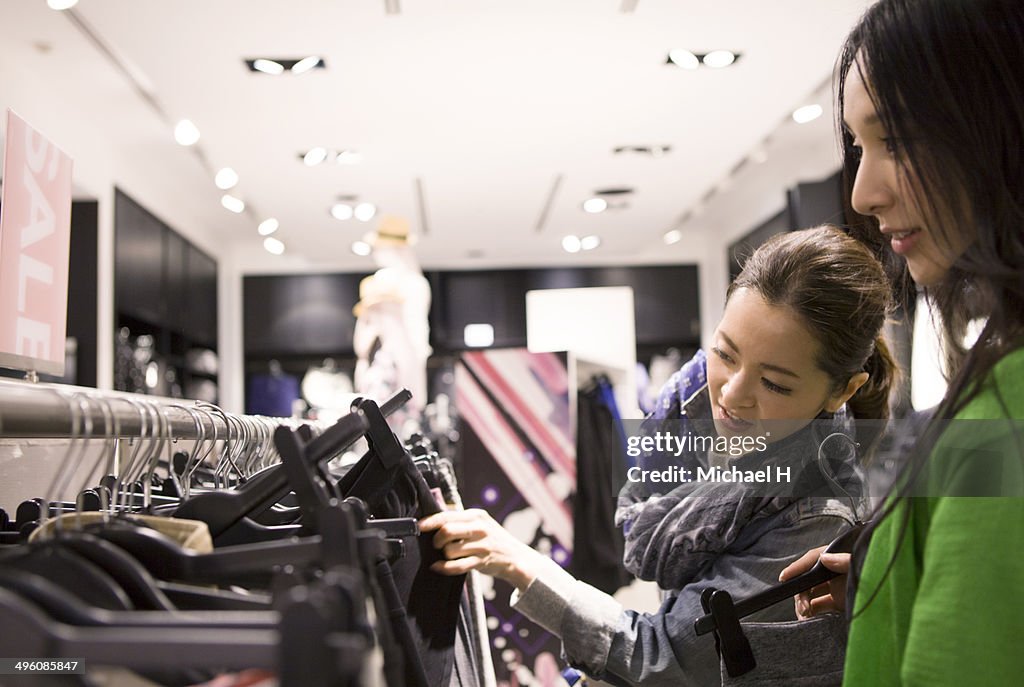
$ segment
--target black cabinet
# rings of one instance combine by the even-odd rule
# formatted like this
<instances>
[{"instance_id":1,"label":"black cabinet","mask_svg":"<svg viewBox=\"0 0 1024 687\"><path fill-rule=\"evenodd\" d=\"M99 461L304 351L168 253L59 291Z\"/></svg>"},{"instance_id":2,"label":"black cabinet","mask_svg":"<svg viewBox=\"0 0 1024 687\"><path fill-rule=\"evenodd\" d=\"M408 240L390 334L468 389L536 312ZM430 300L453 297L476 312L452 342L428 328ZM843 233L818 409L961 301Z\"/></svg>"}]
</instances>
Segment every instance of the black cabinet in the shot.
<instances>
[{"instance_id":1,"label":"black cabinet","mask_svg":"<svg viewBox=\"0 0 1024 687\"><path fill-rule=\"evenodd\" d=\"M184 300L183 317L183 330L198 344L215 350L217 346L218 316L217 265L214 259L190 244L187 248L187 288L182 291L188 295Z\"/></svg>"},{"instance_id":2,"label":"black cabinet","mask_svg":"<svg viewBox=\"0 0 1024 687\"><path fill-rule=\"evenodd\" d=\"M692 265L646 266L439 272L432 275L433 299L441 308L431 315L431 336L434 349L456 351L464 348L464 329L467 324L486 323L493 327L496 347L526 346L526 293L530 290L625 286L633 288L637 346L692 345L699 343L700 328L699 311L699 288L697 267Z\"/></svg>"},{"instance_id":3,"label":"black cabinet","mask_svg":"<svg viewBox=\"0 0 1024 687\"><path fill-rule=\"evenodd\" d=\"M124 193L117 189L115 204L115 307L118 330L128 329L129 340L118 339L115 367L138 366L131 352L131 347L139 347L160 369L161 381L153 392L168 395L180 395L196 377L212 380L214 376L206 366L201 370L190 370L188 364L190 350L198 348L217 349L217 262ZM115 388L146 392L139 385L140 373L117 369L115 373ZM143 335L148 337L143 343L138 340Z\"/></svg>"},{"instance_id":4,"label":"black cabinet","mask_svg":"<svg viewBox=\"0 0 1024 687\"><path fill-rule=\"evenodd\" d=\"M634 290L637 345L697 345L700 337L698 267L689 265L610 268L565 268L427 272L433 293L430 317L431 343L437 354L465 349L464 330L467 324L486 323L494 327L494 347L514 347L526 345L526 292L536 289L629 286ZM366 274L322 274L318 275L248 276L243 283L245 356L251 361L292 356L332 356L351 355L355 319L350 308L358 301L358 283Z\"/></svg>"},{"instance_id":5,"label":"black cabinet","mask_svg":"<svg viewBox=\"0 0 1024 687\"><path fill-rule=\"evenodd\" d=\"M190 284L187 261L191 245L178 234L170 230L165 230L163 234L164 270L163 300L165 311L164 323L172 332L184 334L187 328L187 299L183 297L188 291Z\"/></svg>"},{"instance_id":6,"label":"black cabinet","mask_svg":"<svg viewBox=\"0 0 1024 687\"><path fill-rule=\"evenodd\" d=\"M281 357L295 355L352 355L355 320L352 309L358 299L359 281L367 274L320 274L315 275L261 276L245 277L243 284L244 319L243 327L246 357Z\"/></svg>"},{"instance_id":7,"label":"black cabinet","mask_svg":"<svg viewBox=\"0 0 1024 687\"><path fill-rule=\"evenodd\" d=\"M115 295L117 312L146 322L158 323L164 320L164 286L162 281L164 248L164 225L124 194L117 191L115 205Z\"/></svg>"}]
</instances>

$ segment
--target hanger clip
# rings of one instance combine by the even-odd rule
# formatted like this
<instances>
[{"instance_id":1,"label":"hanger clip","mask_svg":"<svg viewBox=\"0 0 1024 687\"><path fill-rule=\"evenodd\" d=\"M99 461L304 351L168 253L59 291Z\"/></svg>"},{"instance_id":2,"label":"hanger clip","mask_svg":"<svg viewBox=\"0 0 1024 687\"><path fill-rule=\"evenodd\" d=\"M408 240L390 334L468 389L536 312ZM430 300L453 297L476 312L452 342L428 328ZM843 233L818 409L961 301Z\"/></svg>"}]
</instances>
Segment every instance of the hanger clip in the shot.
<instances>
[{"instance_id":1,"label":"hanger clip","mask_svg":"<svg viewBox=\"0 0 1024 687\"><path fill-rule=\"evenodd\" d=\"M727 591L708 588L702 592L701 599L703 610L713 618L715 626L714 633L716 644L716 650L724 663L729 676L738 677L754 669L757 665L750 644L743 632L731 595Z\"/></svg>"}]
</instances>

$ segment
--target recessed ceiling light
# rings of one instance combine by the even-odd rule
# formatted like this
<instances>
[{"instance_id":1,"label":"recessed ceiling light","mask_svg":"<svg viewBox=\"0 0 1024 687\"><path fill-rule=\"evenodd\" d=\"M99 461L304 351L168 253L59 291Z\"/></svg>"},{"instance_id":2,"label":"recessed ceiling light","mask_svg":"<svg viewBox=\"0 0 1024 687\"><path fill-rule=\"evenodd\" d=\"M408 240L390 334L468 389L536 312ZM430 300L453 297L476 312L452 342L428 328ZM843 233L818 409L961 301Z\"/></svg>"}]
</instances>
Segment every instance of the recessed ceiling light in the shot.
<instances>
[{"instance_id":1,"label":"recessed ceiling light","mask_svg":"<svg viewBox=\"0 0 1024 687\"><path fill-rule=\"evenodd\" d=\"M274 218L269 218L258 224L258 234L265 236L269 236L278 230L279 226L279 221Z\"/></svg>"},{"instance_id":2,"label":"recessed ceiling light","mask_svg":"<svg viewBox=\"0 0 1024 687\"><path fill-rule=\"evenodd\" d=\"M245 207L245 203L240 199L229 194L224 194L221 200L222 206L234 213L240 213L244 211Z\"/></svg>"},{"instance_id":3,"label":"recessed ceiling light","mask_svg":"<svg viewBox=\"0 0 1024 687\"><path fill-rule=\"evenodd\" d=\"M683 236L681 231L677 229L673 229L665 233L663 237L664 244L671 245L677 243L681 240Z\"/></svg>"},{"instance_id":4,"label":"recessed ceiling light","mask_svg":"<svg viewBox=\"0 0 1024 687\"><path fill-rule=\"evenodd\" d=\"M817 104L811 104L799 108L792 113L792 117L794 121L800 124L807 123L816 119L823 114L823 109L821 105Z\"/></svg>"},{"instance_id":5,"label":"recessed ceiling light","mask_svg":"<svg viewBox=\"0 0 1024 687\"><path fill-rule=\"evenodd\" d=\"M351 219L354 215L352 206L346 203L337 203L332 206L330 211L332 216L336 219L343 221Z\"/></svg>"},{"instance_id":6,"label":"recessed ceiling light","mask_svg":"<svg viewBox=\"0 0 1024 687\"><path fill-rule=\"evenodd\" d=\"M195 144L200 139L200 132L194 123L187 119L182 119L176 125L174 131L175 140L181 145L188 146Z\"/></svg>"},{"instance_id":7,"label":"recessed ceiling light","mask_svg":"<svg viewBox=\"0 0 1024 687\"><path fill-rule=\"evenodd\" d=\"M287 72L295 75L299 75L314 69L325 69L326 65L323 59L317 56L309 56L300 58L273 58L263 57L243 60L250 71L276 76Z\"/></svg>"},{"instance_id":8,"label":"recessed ceiling light","mask_svg":"<svg viewBox=\"0 0 1024 687\"><path fill-rule=\"evenodd\" d=\"M228 190L234 187L238 183L239 179L238 175L231 167L225 167L218 171L215 177L215 183L218 188L222 190Z\"/></svg>"},{"instance_id":9,"label":"recessed ceiling light","mask_svg":"<svg viewBox=\"0 0 1024 687\"><path fill-rule=\"evenodd\" d=\"M593 214L600 213L607 209L608 203L604 198L598 197L594 197L584 201L582 206L585 211Z\"/></svg>"},{"instance_id":10,"label":"recessed ceiling light","mask_svg":"<svg viewBox=\"0 0 1024 687\"><path fill-rule=\"evenodd\" d=\"M568 235L562 239L562 246L565 251L571 253L578 253L581 249L581 243L579 238L574 235Z\"/></svg>"},{"instance_id":11,"label":"recessed ceiling light","mask_svg":"<svg viewBox=\"0 0 1024 687\"><path fill-rule=\"evenodd\" d=\"M252 65L253 69L271 75L279 75L285 72L285 67L279 62L268 59L261 58L253 60Z\"/></svg>"},{"instance_id":12,"label":"recessed ceiling light","mask_svg":"<svg viewBox=\"0 0 1024 687\"><path fill-rule=\"evenodd\" d=\"M721 68L729 66L735 62L737 56L733 52L726 50L715 50L703 56L702 61L704 65L713 68Z\"/></svg>"},{"instance_id":13,"label":"recessed ceiling light","mask_svg":"<svg viewBox=\"0 0 1024 687\"><path fill-rule=\"evenodd\" d=\"M300 60L293 65L291 67L290 71L296 75L305 73L313 69L319 65L321 58L317 56L311 56Z\"/></svg>"},{"instance_id":14,"label":"recessed ceiling light","mask_svg":"<svg viewBox=\"0 0 1024 687\"><path fill-rule=\"evenodd\" d=\"M47 3L50 8L56 10L65 10L70 8L77 4L78 0L47 0Z\"/></svg>"},{"instance_id":15,"label":"recessed ceiling light","mask_svg":"<svg viewBox=\"0 0 1024 687\"><path fill-rule=\"evenodd\" d=\"M589 235L580 239L580 246L582 250L587 251L597 248L601 245L601 239L595 235Z\"/></svg>"},{"instance_id":16,"label":"recessed ceiling light","mask_svg":"<svg viewBox=\"0 0 1024 687\"><path fill-rule=\"evenodd\" d=\"M355 218L360 221L367 222L372 219L376 212L376 206L371 203L364 202L357 205L354 211Z\"/></svg>"},{"instance_id":17,"label":"recessed ceiling light","mask_svg":"<svg viewBox=\"0 0 1024 687\"><path fill-rule=\"evenodd\" d=\"M308 166L315 166L320 164L326 160L327 156L327 152L326 148L320 147L315 147L306 152L303 158L304 164Z\"/></svg>"},{"instance_id":18,"label":"recessed ceiling light","mask_svg":"<svg viewBox=\"0 0 1024 687\"><path fill-rule=\"evenodd\" d=\"M369 244L364 241L359 240L352 243L351 250L355 255L362 256L367 256L371 254L372 248Z\"/></svg>"},{"instance_id":19,"label":"recessed ceiling light","mask_svg":"<svg viewBox=\"0 0 1024 687\"><path fill-rule=\"evenodd\" d=\"M699 67L700 61L694 53L684 49L677 48L670 50L668 57L669 61L678 66L685 69L695 70Z\"/></svg>"},{"instance_id":20,"label":"recessed ceiling light","mask_svg":"<svg viewBox=\"0 0 1024 687\"><path fill-rule=\"evenodd\" d=\"M362 156L359 152L352 150L343 150L338 152L335 161L338 165L353 164L358 164L362 162Z\"/></svg>"},{"instance_id":21,"label":"recessed ceiling light","mask_svg":"<svg viewBox=\"0 0 1024 687\"><path fill-rule=\"evenodd\" d=\"M282 255L285 251L285 245L279 240L268 235L263 244L265 249L272 254L277 255Z\"/></svg>"}]
</instances>

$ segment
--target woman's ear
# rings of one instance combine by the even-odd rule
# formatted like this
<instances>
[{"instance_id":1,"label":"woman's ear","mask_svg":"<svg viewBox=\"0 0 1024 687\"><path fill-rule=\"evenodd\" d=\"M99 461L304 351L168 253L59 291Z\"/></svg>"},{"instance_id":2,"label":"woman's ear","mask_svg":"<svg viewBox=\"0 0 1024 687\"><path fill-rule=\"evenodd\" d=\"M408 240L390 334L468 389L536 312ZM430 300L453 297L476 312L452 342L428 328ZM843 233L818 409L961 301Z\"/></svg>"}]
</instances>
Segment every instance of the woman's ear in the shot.
<instances>
[{"instance_id":1,"label":"woman's ear","mask_svg":"<svg viewBox=\"0 0 1024 687\"><path fill-rule=\"evenodd\" d=\"M835 413L866 383L870 375L866 372L861 372L852 376L849 380L845 388L834 394L826 401L825 408L829 413Z\"/></svg>"}]
</instances>

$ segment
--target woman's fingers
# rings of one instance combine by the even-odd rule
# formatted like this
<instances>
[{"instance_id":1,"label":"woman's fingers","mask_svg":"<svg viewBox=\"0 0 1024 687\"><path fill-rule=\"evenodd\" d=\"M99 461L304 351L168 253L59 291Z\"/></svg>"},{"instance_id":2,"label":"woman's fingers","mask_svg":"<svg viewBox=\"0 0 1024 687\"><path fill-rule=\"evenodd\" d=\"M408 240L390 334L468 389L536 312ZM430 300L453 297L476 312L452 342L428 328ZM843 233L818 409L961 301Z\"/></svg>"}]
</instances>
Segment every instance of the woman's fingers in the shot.
<instances>
[{"instance_id":1,"label":"woman's fingers","mask_svg":"<svg viewBox=\"0 0 1024 687\"><path fill-rule=\"evenodd\" d=\"M779 577L779 581L786 581L803 573L811 569L818 560L821 554L826 547L822 546L808 551L798 559L782 570Z\"/></svg>"},{"instance_id":2,"label":"woman's fingers","mask_svg":"<svg viewBox=\"0 0 1024 687\"><path fill-rule=\"evenodd\" d=\"M851 557L850 553L823 553L820 558L823 565L828 569L845 575L849 572Z\"/></svg>"},{"instance_id":3,"label":"woman's fingers","mask_svg":"<svg viewBox=\"0 0 1024 687\"><path fill-rule=\"evenodd\" d=\"M458 511L445 511L431 515L420 520L418 524L421 531L432 531L438 529L448 523L467 522L471 522L480 520L484 517L488 517L486 513L478 508Z\"/></svg>"},{"instance_id":4,"label":"woman's fingers","mask_svg":"<svg viewBox=\"0 0 1024 687\"><path fill-rule=\"evenodd\" d=\"M454 541L480 539L486 536L487 533L485 529L474 523L458 522L454 522L443 525L435 534L432 540L435 548L443 548L450 543Z\"/></svg>"},{"instance_id":5,"label":"woman's fingers","mask_svg":"<svg viewBox=\"0 0 1024 687\"><path fill-rule=\"evenodd\" d=\"M829 612L841 612L844 610L837 603L835 598L831 594L810 600L808 612L808 616L812 617L819 614Z\"/></svg>"},{"instance_id":6,"label":"woman's fingers","mask_svg":"<svg viewBox=\"0 0 1024 687\"><path fill-rule=\"evenodd\" d=\"M443 560L433 563L430 567L432 571L446 575L460 575L465 574L474 569L483 561L476 557L468 557L451 560Z\"/></svg>"}]
</instances>

